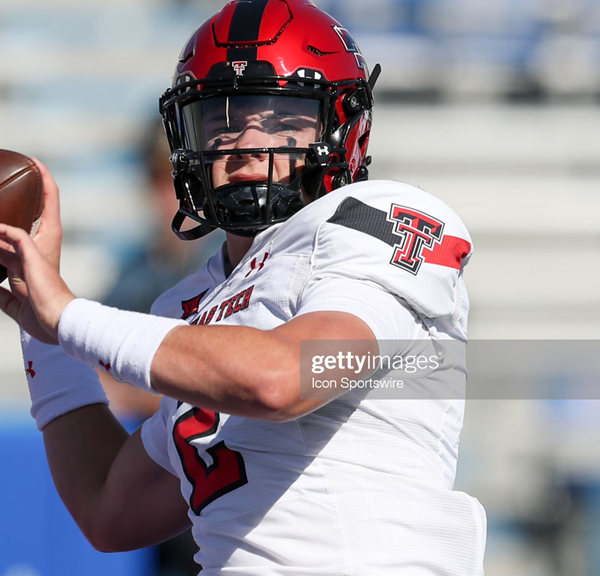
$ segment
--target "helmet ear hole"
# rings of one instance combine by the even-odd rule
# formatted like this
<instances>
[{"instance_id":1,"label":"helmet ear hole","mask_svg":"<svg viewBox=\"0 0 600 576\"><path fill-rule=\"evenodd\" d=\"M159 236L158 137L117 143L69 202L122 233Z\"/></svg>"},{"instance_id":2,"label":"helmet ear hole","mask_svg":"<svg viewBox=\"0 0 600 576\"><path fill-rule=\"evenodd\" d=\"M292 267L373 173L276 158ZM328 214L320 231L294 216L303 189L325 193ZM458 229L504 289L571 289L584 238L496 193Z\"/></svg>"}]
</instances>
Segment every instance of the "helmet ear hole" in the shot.
<instances>
[{"instance_id":1,"label":"helmet ear hole","mask_svg":"<svg viewBox=\"0 0 600 576\"><path fill-rule=\"evenodd\" d=\"M343 109L347 117L350 117L361 111L363 108L362 104L357 93L358 89L350 93L344 98L343 103Z\"/></svg>"},{"instance_id":2,"label":"helmet ear hole","mask_svg":"<svg viewBox=\"0 0 600 576\"><path fill-rule=\"evenodd\" d=\"M360 85L343 97L342 107L346 117L350 118L357 114L364 112L365 110L369 110L372 106L371 98L363 85Z\"/></svg>"}]
</instances>

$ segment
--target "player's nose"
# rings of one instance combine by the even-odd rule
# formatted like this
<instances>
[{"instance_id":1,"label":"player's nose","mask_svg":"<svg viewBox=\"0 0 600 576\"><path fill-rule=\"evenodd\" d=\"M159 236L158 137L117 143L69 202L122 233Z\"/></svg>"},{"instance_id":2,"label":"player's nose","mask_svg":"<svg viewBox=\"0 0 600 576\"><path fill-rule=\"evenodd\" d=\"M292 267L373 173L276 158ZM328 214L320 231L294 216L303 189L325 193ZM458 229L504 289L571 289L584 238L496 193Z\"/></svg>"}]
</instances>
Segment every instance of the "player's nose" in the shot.
<instances>
[{"instance_id":1,"label":"player's nose","mask_svg":"<svg viewBox=\"0 0 600 576\"><path fill-rule=\"evenodd\" d=\"M243 149L256 148L265 148L273 145L273 136L267 133L260 127L249 126L239 136L237 143L237 148ZM268 158L268 154L260 152L262 153L255 153L251 156L265 160Z\"/></svg>"}]
</instances>

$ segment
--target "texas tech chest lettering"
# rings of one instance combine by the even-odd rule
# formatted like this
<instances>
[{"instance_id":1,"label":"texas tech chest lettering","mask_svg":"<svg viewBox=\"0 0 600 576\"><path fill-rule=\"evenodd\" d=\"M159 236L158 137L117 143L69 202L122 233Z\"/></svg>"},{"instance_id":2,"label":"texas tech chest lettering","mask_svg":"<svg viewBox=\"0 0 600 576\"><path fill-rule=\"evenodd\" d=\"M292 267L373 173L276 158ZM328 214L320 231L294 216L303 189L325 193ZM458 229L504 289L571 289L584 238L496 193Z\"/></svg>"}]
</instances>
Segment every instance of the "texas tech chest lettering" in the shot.
<instances>
[{"instance_id":1,"label":"texas tech chest lettering","mask_svg":"<svg viewBox=\"0 0 600 576\"><path fill-rule=\"evenodd\" d=\"M191 325L205 325L218 322L242 311L246 309L250 306L254 285L253 285L237 293L233 296L220 301L219 303L211 306L209 304L205 309L200 312L200 302L206 291L191 299L182 302L182 307L184 311L183 319L188 319ZM197 317L193 317L194 313L197 313Z\"/></svg>"}]
</instances>

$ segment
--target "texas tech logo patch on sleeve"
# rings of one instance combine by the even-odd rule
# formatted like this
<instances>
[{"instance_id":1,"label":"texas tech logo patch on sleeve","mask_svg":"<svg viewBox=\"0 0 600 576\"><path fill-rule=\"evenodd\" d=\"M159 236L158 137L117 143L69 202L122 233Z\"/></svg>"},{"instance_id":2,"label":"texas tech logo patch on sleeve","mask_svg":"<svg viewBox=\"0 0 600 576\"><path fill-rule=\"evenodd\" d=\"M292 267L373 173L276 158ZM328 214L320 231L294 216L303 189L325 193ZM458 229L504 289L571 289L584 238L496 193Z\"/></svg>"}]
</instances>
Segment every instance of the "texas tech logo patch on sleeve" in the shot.
<instances>
[{"instance_id":1,"label":"texas tech logo patch on sleeve","mask_svg":"<svg viewBox=\"0 0 600 576\"><path fill-rule=\"evenodd\" d=\"M388 214L351 197L347 197L339 206L328 222L347 227L367 234L384 242L393 248L390 264L399 267L416 276L424 262L460 270L463 260L471 251L471 244L463 238L444 234L445 223L423 212L404 206L391 204Z\"/></svg>"},{"instance_id":2,"label":"texas tech logo patch on sleeve","mask_svg":"<svg viewBox=\"0 0 600 576\"><path fill-rule=\"evenodd\" d=\"M395 245L391 263L404 269L413 274L417 274L423 262L423 252L424 248L432 249L435 244L440 244L443 236L444 223L422 212L416 211L408 207L392 204L388 219L394 225L393 232L399 237L400 243Z\"/></svg>"}]
</instances>

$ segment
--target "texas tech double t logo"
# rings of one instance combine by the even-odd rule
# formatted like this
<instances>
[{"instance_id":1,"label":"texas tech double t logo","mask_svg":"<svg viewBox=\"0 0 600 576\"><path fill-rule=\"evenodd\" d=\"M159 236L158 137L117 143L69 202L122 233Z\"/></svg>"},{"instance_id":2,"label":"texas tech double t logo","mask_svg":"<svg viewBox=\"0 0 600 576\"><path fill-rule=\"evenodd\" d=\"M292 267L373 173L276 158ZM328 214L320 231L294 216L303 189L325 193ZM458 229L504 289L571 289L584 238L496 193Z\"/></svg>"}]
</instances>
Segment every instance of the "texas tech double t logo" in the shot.
<instances>
[{"instance_id":1,"label":"texas tech double t logo","mask_svg":"<svg viewBox=\"0 0 600 576\"><path fill-rule=\"evenodd\" d=\"M401 238L401 243L395 244L391 262L392 264L402 268L415 275L417 274L424 259L422 251L426 248L431 250L435 244L440 243L443 235L444 223L426 214L400 205L392 204L389 215L387 220L394 224L393 233Z\"/></svg>"}]
</instances>

